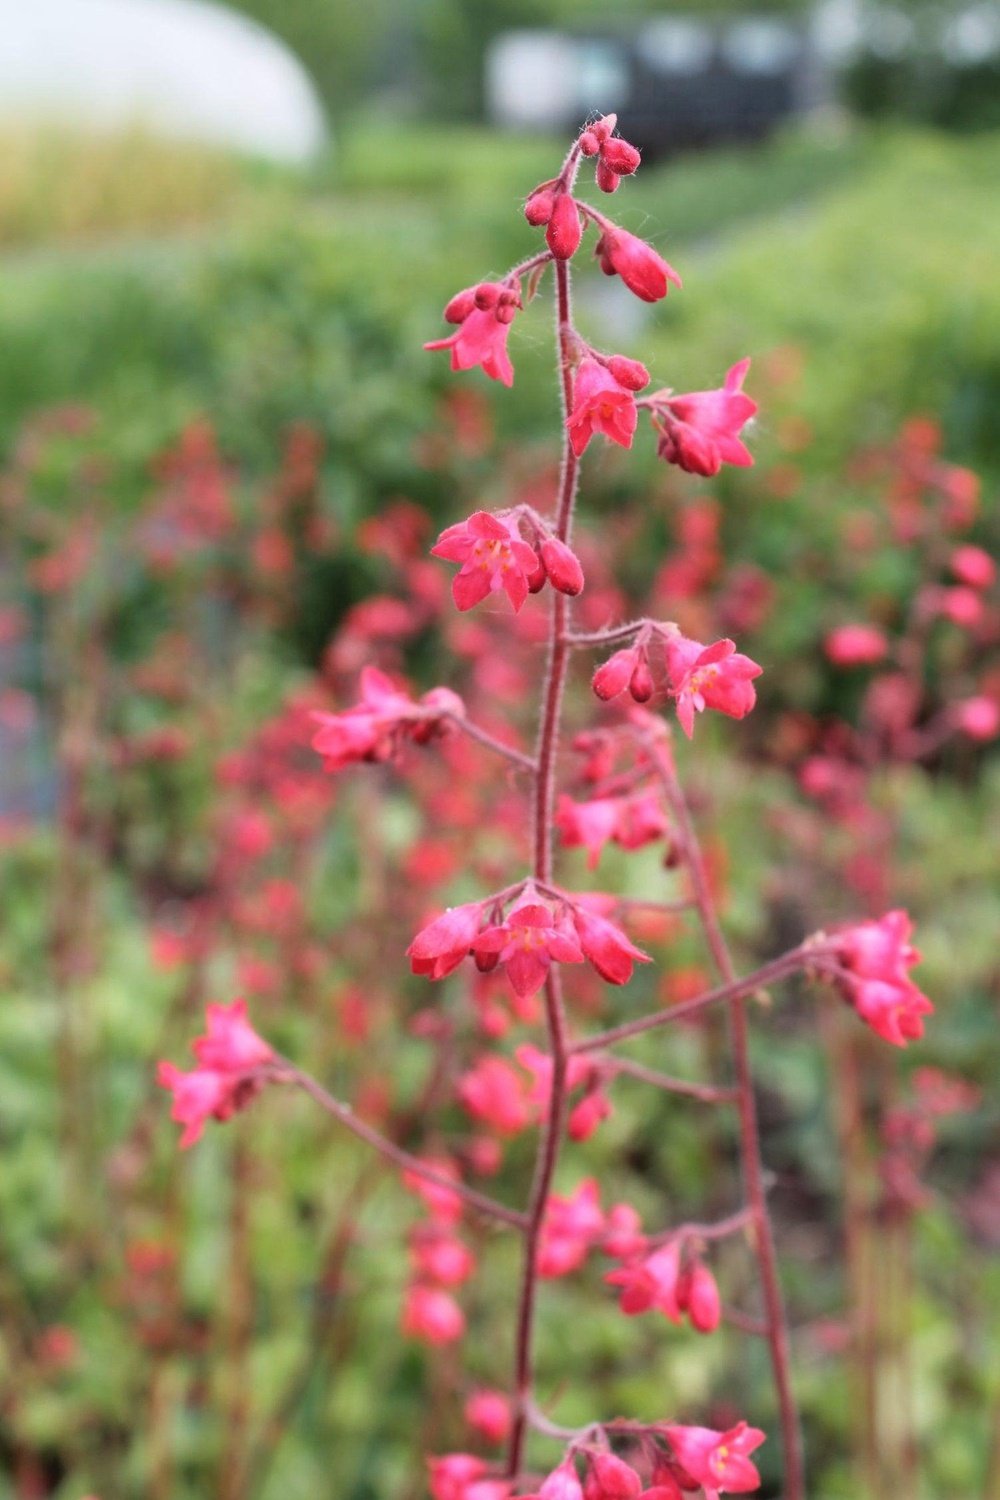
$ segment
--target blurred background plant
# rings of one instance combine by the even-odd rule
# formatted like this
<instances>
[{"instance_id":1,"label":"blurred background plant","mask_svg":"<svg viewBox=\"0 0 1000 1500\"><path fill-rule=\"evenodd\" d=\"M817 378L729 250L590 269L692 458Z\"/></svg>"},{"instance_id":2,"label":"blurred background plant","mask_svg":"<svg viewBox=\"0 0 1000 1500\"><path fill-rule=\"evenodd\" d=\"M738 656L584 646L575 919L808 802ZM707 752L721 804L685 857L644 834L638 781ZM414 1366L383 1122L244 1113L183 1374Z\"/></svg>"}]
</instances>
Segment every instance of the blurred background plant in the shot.
<instances>
[{"instance_id":1,"label":"blurred background plant","mask_svg":"<svg viewBox=\"0 0 1000 1500\"><path fill-rule=\"evenodd\" d=\"M465 1441L446 1354L430 1356L397 1334L409 1211L380 1171L292 1099L269 1099L177 1169L173 1129L152 1084L154 1058L177 1054L206 998L252 997L258 1026L404 1142L417 1140L432 1075L422 988L387 989L381 954L402 951L429 900L462 899L455 876L471 819L497 795L484 766L463 761L466 797L421 765L333 790L308 750L310 706L351 700L357 669L368 659L436 684L445 647L463 663L465 693L517 695L517 675L481 677L482 645L441 621L441 570L426 565L427 536L473 506L548 492L554 412L540 361L525 357L503 404L472 378L458 390L420 349L456 286L517 259L526 242L516 206L551 160L546 133L488 127L490 46L512 29L541 28L610 49L682 7L531 0L247 4L297 52L332 120L332 144L295 164L181 138L140 117L114 131L14 109L0 127L0 527L0 887L0 1493L19 1499L315 1496L397 1500L422 1493L416 1453ZM768 1026L761 1077L815 1495L997 1500L1000 1490L994 1314L1000 1296L995 821L1000 782L988 706L1000 703L996 585L955 574L958 548L996 553L1000 334L997 69L984 6L846 7L849 43L812 102L754 144L730 136L644 167L630 222L699 283L648 319L609 284L590 291L580 318L597 342L627 326L630 348L680 390L752 352L756 470L705 484L602 452L588 474L597 506L616 518L614 565L633 599L725 634L764 664L759 708L739 737L708 731L696 774L704 818L732 829L726 918L750 960L865 902L910 906L927 960L919 979L940 1008L913 1058L884 1060L824 1009L821 1042L796 1005ZM567 1418L754 1387L726 1340L674 1346L668 1329L633 1330L568 1281L545 1297L547 1331L595 1374L586 1409ZM577 1148L581 1172L631 1141L631 1197L713 1210L726 1135L668 1099L647 1113L625 1092L607 1136ZM652 933L664 1005L690 994L696 957L679 931ZM887 653L852 662L829 633L858 624L877 629ZM719 26L772 13L813 26L813 8L718 5ZM696 1064L712 1032L677 1028L670 1064ZM921 1071L932 1065L965 1082L950 1116ZM686 1178L659 1182L660 1143L668 1130ZM609 871L642 885L658 867L653 854ZM473 1329L492 1326L488 1277L469 1311ZM399 914L393 932L366 917L389 906Z\"/></svg>"}]
</instances>

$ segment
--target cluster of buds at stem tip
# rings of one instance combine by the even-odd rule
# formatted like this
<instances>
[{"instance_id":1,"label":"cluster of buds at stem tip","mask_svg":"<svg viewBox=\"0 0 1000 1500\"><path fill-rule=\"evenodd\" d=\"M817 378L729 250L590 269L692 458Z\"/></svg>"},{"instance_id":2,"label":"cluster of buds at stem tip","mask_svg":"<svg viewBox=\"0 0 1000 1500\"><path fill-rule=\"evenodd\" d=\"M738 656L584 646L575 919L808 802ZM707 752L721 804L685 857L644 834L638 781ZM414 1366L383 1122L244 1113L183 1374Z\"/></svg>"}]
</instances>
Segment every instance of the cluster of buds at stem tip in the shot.
<instances>
[{"instance_id":1,"label":"cluster of buds at stem tip","mask_svg":"<svg viewBox=\"0 0 1000 1500\"><path fill-rule=\"evenodd\" d=\"M432 555L461 564L452 584L453 599L459 611L466 611L495 591L503 591L517 613L531 593L538 593L547 582L567 596L580 595L586 581L579 560L567 544L547 530L537 518L529 521L533 542L526 541L520 529L523 519L517 511L499 514L481 511L444 530L431 550Z\"/></svg>"},{"instance_id":2,"label":"cluster of buds at stem tip","mask_svg":"<svg viewBox=\"0 0 1000 1500\"><path fill-rule=\"evenodd\" d=\"M650 647L655 641L661 648L665 690L675 701L679 720L686 735L692 737L695 714L711 708L733 718L742 719L757 702L753 681L763 669L749 657L737 651L733 640L723 639L707 645L683 636L675 625L642 628L632 646L620 649L597 668L592 679L593 691L606 702L628 692L635 702L643 704L650 700L656 687L649 660Z\"/></svg>"},{"instance_id":3,"label":"cluster of buds at stem tip","mask_svg":"<svg viewBox=\"0 0 1000 1500\"><path fill-rule=\"evenodd\" d=\"M589 962L608 983L625 984L631 977L634 964L652 960L632 943L623 930L598 910L607 898L588 901L586 897L546 899L527 881L505 918L504 902L495 898L453 907L421 929L407 950L413 973L433 979L445 978L470 955L481 973L501 968L519 1001L536 994L545 982L552 961L570 965Z\"/></svg>"}]
</instances>

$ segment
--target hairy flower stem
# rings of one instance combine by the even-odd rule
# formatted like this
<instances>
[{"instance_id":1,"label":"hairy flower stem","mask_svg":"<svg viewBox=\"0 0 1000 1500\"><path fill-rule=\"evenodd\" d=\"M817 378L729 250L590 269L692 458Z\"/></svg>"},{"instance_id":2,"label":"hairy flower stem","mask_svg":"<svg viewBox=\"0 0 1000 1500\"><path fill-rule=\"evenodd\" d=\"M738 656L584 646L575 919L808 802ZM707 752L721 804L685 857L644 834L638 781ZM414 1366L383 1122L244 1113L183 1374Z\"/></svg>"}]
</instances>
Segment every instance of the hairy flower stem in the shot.
<instances>
[{"instance_id":1,"label":"hairy flower stem","mask_svg":"<svg viewBox=\"0 0 1000 1500\"><path fill-rule=\"evenodd\" d=\"M749 1038L745 999L737 996L729 1001L730 1035L738 1091L741 1149L747 1199L753 1216L754 1244L766 1310L767 1336L778 1399L784 1461L784 1500L804 1500L803 1457L799 1421L791 1384L789 1344L772 1227L766 1201L765 1184L749 1048ZM689 873L701 923L716 968L725 983L736 983L735 969L718 918L699 842L669 752L655 744L650 751L676 823L679 844Z\"/></svg>"},{"instance_id":2,"label":"hairy flower stem","mask_svg":"<svg viewBox=\"0 0 1000 1500\"><path fill-rule=\"evenodd\" d=\"M537 1255L546 1206L559 1154L566 1104L568 1038L560 981L554 967L549 973L544 992L547 1031L552 1070L547 1112L542 1123L530 1200L516 1328L514 1387L514 1416L508 1448L507 1473L512 1477L520 1472L528 1426L527 1414L533 1392L533 1339L537 1281ZM549 883L552 877L552 835L556 764L558 755L562 704L569 653L566 641L570 602L561 591L552 590L548 654L537 745L533 827L533 874L538 881ZM571 344L573 339L569 269L565 261L556 261L556 339L563 421L562 457L555 534L562 542L570 539L578 476L578 460L569 442L565 424L572 400Z\"/></svg>"}]
</instances>

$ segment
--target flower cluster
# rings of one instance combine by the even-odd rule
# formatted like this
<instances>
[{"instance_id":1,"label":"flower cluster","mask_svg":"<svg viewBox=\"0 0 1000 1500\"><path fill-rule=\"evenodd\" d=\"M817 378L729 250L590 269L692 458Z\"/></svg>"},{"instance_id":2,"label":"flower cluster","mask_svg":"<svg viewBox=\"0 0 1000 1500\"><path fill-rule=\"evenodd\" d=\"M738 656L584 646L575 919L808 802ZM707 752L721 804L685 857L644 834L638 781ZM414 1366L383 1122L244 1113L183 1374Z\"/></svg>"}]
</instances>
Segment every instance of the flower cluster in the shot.
<instances>
[{"instance_id":1,"label":"flower cluster","mask_svg":"<svg viewBox=\"0 0 1000 1500\"><path fill-rule=\"evenodd\" d=\"M589 961L601 976L613 984L625 984L631 977L634 964L650 962L650 957L637 948L619 926L589 907L582 896L570 900L560 893L546 900L531 882L525 882L515 903L504 918L502 901L496 898L451 908L419 931L407 950L412 972L437 980L445 977L470 955L482 973L502 968L515 996L522 1001L537 993L545 982L552 961L573 965Z\"/></svg>"},{"instance_id":2,"label":"flower cluster","mask_svg":"<svg viewBox=\"0 0 1000 1500\"><path fill-rule=\"evenodd\" d=\"M316 711L313 716L317 725L312 746L324 759L325 770L338 771L353 763L386 761L393 757L405 741L424 744L447 730L449 721L464 714L461 698L447 688L433 689L416 702L394 685L391 679L374 667L366 666L361 673L361 698L359 703L339 714Z\"/></svg>"},{"instance_id":3,"label":"flower cluster","mask_svg":"<svg viewBox=\"0 0 1000 1500\"><path fill-rule=\"evenodd\" d=\"M538 593L547 582L564 594L575 596L583 591L584 577L579 560L567 545L538 523L534 525L536 548L523 539L518 528L518 517L496 515L481 511L446 529L431 550L433 555L462 565L452 585L453 598L459 610L466 611L494 592L503 590L516 612L520 610L530 593Z\"/></svg>"},{"instance_id":4,"label":"flower cluster","mask_svg":"<svg viewBox=\"0 0 1000 1500\"><path fill-rule=\"evenodd\" d=\"M662 665L667 693L675 700L679 720L686 735L692 737L696 714L710 708L739 720L753 708L757 697L752 681L763 671L759 664L737 650L734 641L725 638L706 646L682 635L676 626L655 628L641 627L634 645L617 651L595 671L592 683L595 694L605 702L628 691L635 702L645 703L654 695L655 683L649 660L650 647L654 640L662 646Z\"/></svg>"},{"instance_id":5,"label":"flower cluster","mask_svg":"<svg viewBox=\"0 0 1000 1500\"><path fill-rule=\"evenodd\" d=\"M156 1082L173 1093L172 1119L184 1125L180 1145L186 1149L200 1138L206 1121L211 1118L223 1121L248 1104L263 1085L259 1072L274 1060L274 1052L248 1023L246 1002L237 999L228 1006L211 1004L206 1008L207 1034L193 1041L192 1048L199 1066L186 1073L167 1061L160 1061Z\"/></svg>"},{"instance_id":6,"label":"flower cluster","mask_svg":"<svg viewBox=\"0 0 1000 1500\"><path fill-rule=\"evenodd\" d=\"M863 922L847 928L834 936L833 945L844 974L842 982L846 995L864 1021L879 1035L894 1045L902 1046L923 1036L924 1016L933 1012L933 1005L909 978L907 971L920 961L920 954L909 942L912 925L905 911L894 909L877 921Z\"/></svg>"}]
</instances>

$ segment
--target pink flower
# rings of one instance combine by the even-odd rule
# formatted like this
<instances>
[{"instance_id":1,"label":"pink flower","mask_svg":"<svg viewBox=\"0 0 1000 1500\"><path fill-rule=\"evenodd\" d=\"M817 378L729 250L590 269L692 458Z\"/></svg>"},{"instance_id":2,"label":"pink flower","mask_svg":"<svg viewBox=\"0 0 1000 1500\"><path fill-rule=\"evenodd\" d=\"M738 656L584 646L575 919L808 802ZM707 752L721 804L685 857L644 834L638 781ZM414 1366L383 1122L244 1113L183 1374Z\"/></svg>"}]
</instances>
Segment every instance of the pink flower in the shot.
<instances>
[{"instance_id":1,"label":"pink flower","mask_svg":"<svg viewBox=\"0 0 1000 1500\"><path fill-rule=\"evenodd\" d=\"M983 549L968 543L955 549L950 558L950 566L953 574L960 583L975 589L986 589L992 586L997 572L995 560Z\"/></svg>"},{"instance_id":2,"label":"pink flower","mask_svg":"<svg viewBox=\"0 0 1000 1500\"><path fill-rule=\"evenodd\" d=\"M625 448L631 447L638 419L634 393L619 382L606 366L589 357L582 360L576 374L573 387L573 406L566 425L573 451L578 457L582 454L594 433L599 432L609 440Z\"/></svg>"},{"instance_id":3,"label":"pink flower","mask_svg":"<svg viewBox=\"0 0 1000 1500\"><path fill-rule=\"evenodd\" d=\"M513 1486L510 1480L494 1480L487 1477L489 1467L481 1457L458 1453L428 1458L429 1488L432 1500L506 1500Z\"/></svg>"},{"instance_id":4,"label":"pink flower","mask_svg":"<svg viewBox=\"0 0 1000 1500\"><path fill-rule=\"evenodd\" d=\"M707 646L677 634L667 641L666 652L671 691L676 698L678 717L685 734L690 738L693 732L695 710L701 712L707 707L741 719L753 708L757 697L751 682L763 669L748 657L737 652L733 641L724 639Z\"/></svg>"},{"instance_id":5,"label":"pink flower","mask_svg":"<svg viewBox=\"0 0 1000 1500\"><path fill-rule=\"evenodd\" d=\"M757 411L757 404L741 390L751 360L746 359L730 368L722 388L667 397L657 402L655 423L661 434L658 452L661 457L687 471L708 477L715 476L724 462L739 466L751 466L754 460L740 438L741 430Z\"/></svg>"},{"instance_id":6,"label":"pink flower","mask_svg":"<svg viewBox=\"0 0 1000 1500\"><path fill-rule=\"evenodd\" d=\"M416 702L394 685L390 678L374 667L366 666L360 674L361 701L339 715L314 710L311 716L318 726L311 745L324 759L324 770L335 771L355 762L378 762L388 760L396 753L402 740L408 737L422 742L442 730L443 722L450 716L463 716L464 708L458 696L446 688L436 688Z\"/></svg>"},{"instance_id":7,"label":"pink flower","mask_svg":"<svg viewBox=\"0 0 1000 1500\"><path fill-rule=\"evenodd\" d=\"M630 1204L620 1203L612 1206L606 1217L606 1228L602 1246L605 1253L619 1259L628 1260L643 1253L646 1247L646 1237L642 1232L640 1215Z\"/></svg>"},{"instance_id":8,"label":"pink flower","mask_svg":"<svg viewBox=\"0 0 1000 1500\"><path fill-rule=\"evenodd\" d=\"M446 977L467 957L482 924L482 903L470 903L449 909L439 917L420 930L407 949L405 954L411 960L411 971L436 980Z\"/></svg>"},{"instance_id":9,"label":"pink flower","mask_svg":"<svg viewBox=\"0 0 1000 1500\"><path fill-rule=\"evenodd\" d=\"M458 1089L459 1100L473 1118L490 1126L502 1135L516 1135L529 1124L534 1114L522 1075L505 1059L494 1056L484 1056L460 1078Z\"/></svg>"},{"instance_id":10,"label":"pink flower","mask_svg":"<svg viewBox=\"0 0 1000 1500\"><path fill-rule=\"evenodd\" d=\"M477 961L487 960L495 953L498 963L504 965L507 978L516 996L522 1000L536 993L544 984L552 959L562 963L583 963L584 956L572 932L565 926L556 924L550 909L539 902L529 900L522 903L510 913L505 923L487 928L476 940L473 946Z\"/></svg>"},{"instance_id":11,"label":"pink flower","mask_svg":"<svg viewBox=\"0 0 1000 1500\"><path fill-rule=\"evenodd\" d=\"M443 1286L460 1285L471 1276L475 1268L475 1261L471 1251L459 1240L452 1235L433 1226L422 1225L415 1233L410 1249L410 1257L421 1280Z\"/></svg>"},{"instance_id":12,"label":"pink flower","mask_svg":"<svg viewBox=\"0 0 1000 1500\"><path fill-rule=\"evenodd\" d=\"M653 1309L659 1310L673 1323L681 1322L681 1310L677 1298L678 1284L681 1274L679 1241L672 1240L643 1260L620 1268L604 1275L606 1283L622 1288L619 1304L622 1312L629 1316L634 1316Z\"/></svg>"},{"instance_id":13,"label":"pink flower","mask_svg":"<svg viewBox=\"0 0 1000 1500\"><path fill-rule=\"evenodd\" d=\"M829 660L836 665L844 667L876 664L887 655L888 643L883 632L876 627L864 624L845 624L830 631L824 639L824 651Z\"/></svg>"},{"instance_id":14,"label":"pink flower","mask_svg":"<svg viewBox=\"0 0 1000 1500\"><path fill-rule=\"evenodd\" d=\"M555 820L563 845L567 847L585 847L588 852L588 868L595 869L605 844L614 838L619 821L621 798L600 798L580 803L574 802L568 795L562 794L559 799Z\"/></svg>"},{"instance_id":15,"label":"pink flower","mask_svg":"<svg viewBox=\"0 0 1000 1500\"><path fill-rule=\"evenodd\" d=\"M274 1056L273 1050L253 1029L247 1019L247 1006L243 1000L236 1000L231 1005L209 1004L206 1009L207 1035L194 1041L192 1048L202 1068L230 1074L239 1074L251 1071L270 1062Z\"/></svg>"},{"instance_id":16,"label":"pink flower","mask_svg":"<svg viewBox=\"0 0 1000 1500\"><path fill-rule=\"evenodd\" d=\"M591 1247L600 1240L604 1229L604 1216L600 1208L598 1185L593 1178L582 1181L575 1192L567 1197L551 1194L547 1202L538 1250L537 1267L539 1276L548 1279L561 1277L579 1268L584 1262Z\"/></svg>"},{"instance_id":17,"label":"pink flower","mask_svg":"<svg viewBox=\"0 0 1000 1500\"><path fill-rule=\"evenodd\" d=\"M464 1314L454 1298L441 1289L418 1284L408 1288L403 1310L401 1324L403 1335L434 1346L450 1343L462 1337L466 1326Z\"/></svg>"},{"instance_id":18,"label":"pink flower","mask_svg":"<svg viewBox=\"0 0 1000 1500\"><path fill-rule=\"evenodd\" d=\"M671 1425L662 1430L684 1472L684 1476L703 1486L707 1493L747 1493L759 1487L760 1475L748 1456L765 1440L766 1434L742 1422L725 1432L694 1426Z\"/></svg>"},{"instance_id":19,"label":"pink flower","mask_svg":"<svg viewBox=\"0 0 1000 1500\"><path fill-rule=\"evenodd\" d=\"M457 296L445 311L449 321L458 321L460 325L455 333L445 338L428 342L423 346L427 351L451 350L451 370L462 371L481 365L486 375L510 387L513 383L514 372L506 346L511 322L520 303L520 296L515 290L486 283ZM494 299L491 305L484 307L476 304L489 300L492 292Z\"/></svg>"},{"instance_id":20,"label":"pink flower","mask_svg":"<svg viewBox=\"0 0 1000 1500\"><path fill-rule=\"evenodd\" d=\"M636 1500L642 1489L640 1476L632 1467L611 1453L593 1452L588 1454L589 1466L584 1487L585 1500Z\"/></svg>"},{"instance_id":21,"label":"pink flower","mask_svg":"<svg viewBox=\"0 0 1000 1500\"><path fill-rule=\"evenodd\" d=\"M187 1149L200 1138L206 1121L211 1118L223 1121L250 1102L263 1084L254 1074L274 1059L274 1052L253 1030L247 1021L245 1001L237 1000L228 1007L210 1004L207 1008L207 1035L191 1044L200 1065L187 1074L166 1060L157 1064L157 1082L175 1094L170 1118L185 1126L180 1142L182 1148Z\"/></svg>"},{"instance_id":22,"label":"pink flower","mask_svg":"<svg viewBox=\"0 0 1000 1500\"><path fill-rule=\"evenodd\" d=\"M465 1419L469 1426L487 1441L498 1444L504 1442L510 1431L512 1418L509 1398L500 1391L489 1389L479 1389L471 1394L465 1403L464 1412Z\"/></svg>"},{"instance_id":23,"label":"pink flower","mask_svg":"<svg viewBox=\"0 0 1000 1500\"><path fill-rule=\"evenodd\" d=\"M576 906L573 913L574 924L583 954L606 982L622 986L631 979L634 963L651 963L651 958L632 943L622 929L608 919L588 910L581 906Z\"/></svg>"},{"instance_id":24,"label":"pink flower","mask_svg":"<svg viewBox=\"0 0 1000 1500\"><path fill-rule=\"evenodd\" d=\"M645 792L633 796L600 798L578 803L565 794L560 797L555 822L565 847L585 847L588 852L588 868L595 868L606 843L613 841L625 849L634 850L658 838L668 831L669 825L654 793Z\"/></svg>"},{"instance_id":25,"label":"pink flower","mask_svg":"<svg viewBox=\"0 0 1000 1500\"><path fill-rule=\"evenodd\" d=\"M584 1500L584 1493L579 1481L576 1470L571 1459L567 1458L555 1470L550 1473L536 1493L524 1496L522 1500Z\"/></svg>"},{"instance_id":26,"label":"pink flower","mask_svg":"<svg viewBox=\"0 0 1000 1500\"><path fill-rule=\"evenodd\" d=\"M521 539L514 526L487 512L479 511L465 521L447 528L431 550L431 554L462 565L452 584L453 596L458 609L465 612L493 592L503 589L517 613L529 594L529 581L540 563L533 549Z\"/></svg>"},{"instance_id":27,"label":"pink flower","mask_svg":"<svg viewBox=\"0 0 1000 1500\"><path fill-rule=\"evenodd\" d=\"M995 738L1000 730L1000 705L995 700L984 695L978 695L955 704L952 711L956 727L969 738L980 741L987 741Z\"/></svg>"},{"instance_id":28,"label":"pink flower","mask_svg":"<svg viewBox=\"0 0 1000 1500\"><path fill-rule=\"evenodd\" d=\"M595 248L595 254L599 257L602 269L606 275L617 274L637 297L648 302L654 302L666 296L669 282L681 288L681 279L675 270L646 242L605 220L602 224L603 232Z\"/></svg>"},{"instance_id":29,"label":"pink flower","mask_svg":"<svg viewBox=\"0 0 1000 1500\"><path fill-rule=\"evenodd\" d=\"M906 911L896 909L876 921L863 922L836 935L839 961L848 972L847 995L862 1018L878 1034L894 1045L902 1046L923 1036L923 1017L933 1012L933 1005L909 979L907 971L920 961L919 952L908 942L912 925Z\"/></svg>"}]
</instances>

